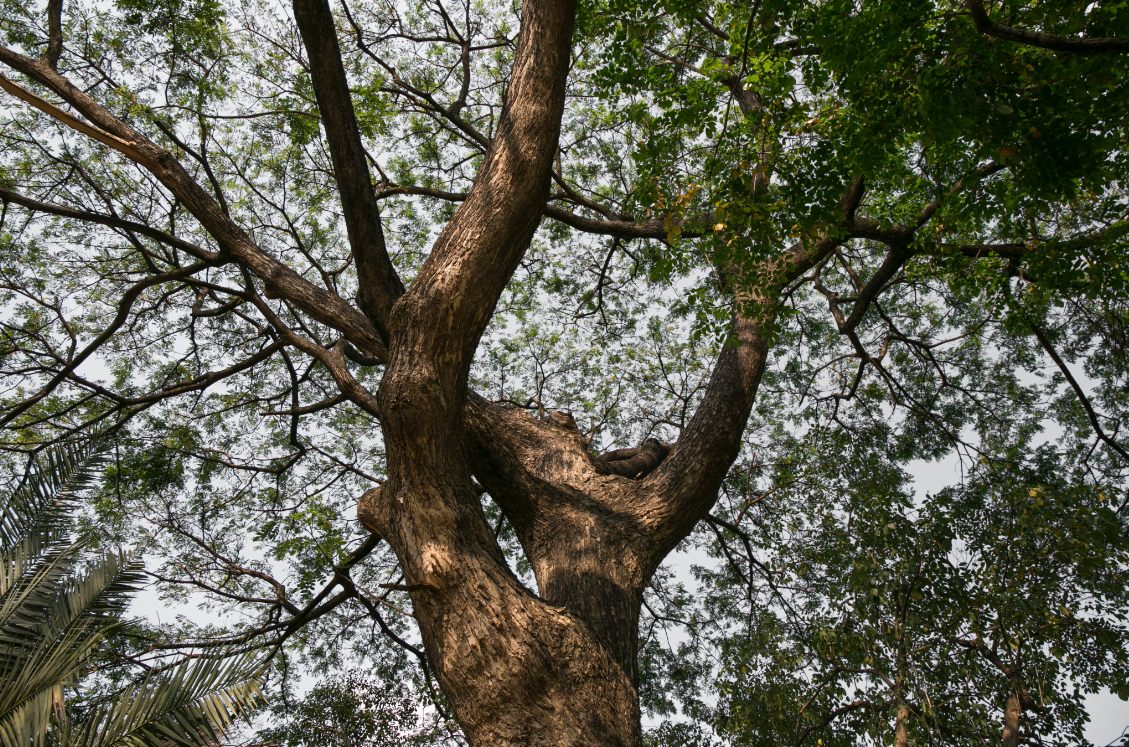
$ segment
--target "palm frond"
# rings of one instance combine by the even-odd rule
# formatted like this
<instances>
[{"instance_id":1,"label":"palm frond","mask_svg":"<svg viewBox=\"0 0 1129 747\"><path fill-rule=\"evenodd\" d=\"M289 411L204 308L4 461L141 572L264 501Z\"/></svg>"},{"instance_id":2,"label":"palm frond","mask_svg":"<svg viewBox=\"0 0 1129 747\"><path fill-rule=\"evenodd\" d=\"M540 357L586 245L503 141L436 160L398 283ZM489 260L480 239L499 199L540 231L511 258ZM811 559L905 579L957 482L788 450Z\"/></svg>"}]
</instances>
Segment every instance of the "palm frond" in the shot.
<instances>
[{"instance_id":1,"label":"palm frond","mask_svg":"<svg viewBox=\"0 0 1129 747\"><path fill-rule=\"evenodd\" d=\"M21 487L0 502L0 747L41 747L47 742L64 747L195 747L217 744L239 716L263 702L259 669L251 657L190 661L151 675L88 711L78 723L72 723L63 696L66 688L76 686L90 658L106 638L118 631L131 594L145 581L140 560L125 553L108 554L89 564L82 575L75 572L80 561L85 562L84 542L70 543L71 513L79 491L91 483L102 465L103 446L88 441L61 445L33 462Z\"/></svg>"},{"instance_id":2,"label":"palm frond","mask_svg":"<svg viewBox=\"0 0 1129 747\"><path fill-rule=\"evenodd\" d=\"M0 599L51 549L67 543L72 528L69 514L78 493L93 482L104 463L105 445L90 440L61 443L32 461L20 486L6 498L0 498Z\"/></svg>"},{"instance_id":3,"label":"palm frond","mask_svg":"<svg viewBox=\"0 0 1129 747\"><path fill-rule=\"evenodd\" d=\"M61 638L45 638L33 646L26 647L16 656L9 658L0 669L0 747L26 747L39 745L45 736L51 713L48 702L62 708L62 687L75 686L82 665L104 640L116 630L117 626L104 624L98 621L84 621L72 626Z\"/></svg>"},{"instance_id":4,"label":"palm frond","mask_svg":"<svg viewBox=\"0 0 1129 747\"><path fill-rule=\"evenodd\" d=\"M66 588L68 576L73 572L74 566L83 547L80 542L54 549L33 566L25 565L23 575L0 598L0 657L4 656L11 647L19 648L46 634L51 625L50 613L57 605Z\"/></svg>"},{"instance_id":5,"label":"palm frond","mask_svg":"<svg viewBox=\"0 0 1129 747\"><path fill-rule=\"evenodd\" d=\"M128 606L132 594L138 591L145 582L142 560L128 553L108 553L80 577L69 579L65 587L55 599L53 608L48 612L53 624L62 629L79 619L94 619L112 622L119 620Z\"/></svg>"},{"instance_id":6,"label":"palm frond","mask_svg":"<svg viewBox=\"0 0 1129 747\"><path fill-rule=\"evenodd\" d=\"M239 717L266 701L262 693L261 669L252 655L229 659L203 659L187 661L161 673L152 675L116 696L113 701L93 710L82 722L75 724L69 747L195 747L218 744Z\"/></svg>"},{"instance_id":7,"label":"palm frond","mask_svg":"<svg viewBox=\"0 0 1129 747\"><path fill-rule=\"evenodd\" d=\"M54 705L62 699L62 685L57 684L49 688L41 690L21 702L13 709L0 718L0 747L39 747L43 742L49 726Z\"/></svg>"}]
</instances>

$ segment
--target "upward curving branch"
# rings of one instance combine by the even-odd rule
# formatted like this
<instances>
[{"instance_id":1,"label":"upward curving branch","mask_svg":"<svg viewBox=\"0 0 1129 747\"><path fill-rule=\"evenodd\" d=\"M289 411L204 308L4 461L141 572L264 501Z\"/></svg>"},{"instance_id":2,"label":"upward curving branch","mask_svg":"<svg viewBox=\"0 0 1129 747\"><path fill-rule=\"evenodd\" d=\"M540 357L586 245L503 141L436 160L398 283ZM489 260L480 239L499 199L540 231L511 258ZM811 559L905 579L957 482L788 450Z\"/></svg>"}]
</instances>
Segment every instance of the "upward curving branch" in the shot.
<instances>
[{"instance_id":1,"label":"upward curving branch","mask_svg":"<svg viewBox=\"0 0 1129 747\"><path fill-rule=\"evenodd\" d=\"M850 234L832 230L823 238L813 243L799 242L776 258L759 264L752 272L754 277L735 277L735 318L731 341L719 355L703 399L671 455L646 479L649 509L645 521L653 527L657 542L654 559L655 564L706 514L716 498L718 488L738 452L768 355L770 338L774 321L776 297L788 282L800 276L836 249ZM857 177L841 198L839 207L846 221L851 222L864 193L864 181Z\"/></svg>"},{"instance_id":2,"label":"upward curving branch","mask_svg":"<svg viewBox=\"0 0 1129 747\"><path fill-rule=\"evenodd\" d=\"M552 2L525 3L521 29L505 106L484 161L465 201L441 233L415 281L394 312L393 327L413 327L414 345L429 348L464 379L473 353L498 300L539 224L550 181L550 170L559 138L576 5L572 0Z\"/></svg>"}]
</instances>

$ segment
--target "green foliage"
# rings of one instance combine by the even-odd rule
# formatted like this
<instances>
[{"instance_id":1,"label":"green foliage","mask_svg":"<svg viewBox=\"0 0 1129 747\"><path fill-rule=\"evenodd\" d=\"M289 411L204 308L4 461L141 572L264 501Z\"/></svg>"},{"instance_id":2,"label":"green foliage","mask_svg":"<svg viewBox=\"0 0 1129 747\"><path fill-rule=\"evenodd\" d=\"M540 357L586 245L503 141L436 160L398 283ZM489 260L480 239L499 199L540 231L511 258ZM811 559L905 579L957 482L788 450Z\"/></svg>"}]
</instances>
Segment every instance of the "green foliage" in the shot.
<instances>
[{"instance_id":1,"label":"green foliage","mask_svg":"<svg viewBox=\"0 0 1129 747\"><path fill-rule=\"evenodd\" d=\"M105 446L89 440L63 443L35 461L18 487L0 507L0 682L0 746L55 744L65 747L157 747L219 744L236 719L262 702L256 657L188 661L165 671L154 671L109 698L75 705L66 691L77 687L111 637L124 629L122 617L130 597L145 579L140 561L125 554L86 558L86 541L71 542L72 518L79 492L91 485L105 462Z\"/></svg>"},{"instance_id":2,"label":"green foliage","mask_svg":"<svg viewBox=\"0 0 1129 747\"><path fill-rule=\"evenodd\" d=\"M402 683L396 681L394 673L362 673L350 671L331 680L319 682L298 702L278 705L281 724L261 731L257 735L262 741L293 747L392 747L435 744L438 733L434 727L428 727L419 710L418 701Z\"/></svg>"},{"instance_id":3,"label":"green foliage","mask_svg":"<svg viewBox=\"0 0 1129 747\"><path fill-rule=\"evenodd\" d=\"M681 436L730 337L738 293L763 290L762 260L849 230L839 200L856 176L866 185L855 216L868 227L767 301L777 304L770 355L741 451L711 516L653 578L640 628L640 693L653 744L889 744L899 699L909 705L912 744L996 744L1007 694L1025 688L1024 738L1044 744L1082 744L1084 695L1108 687L1125 698L1129 415L1129 55L1066 55L979 34L959 0L583 1L580 5L557 177L573 191L623 219L661 221L660 239L611 240L547 220L512 278L471 370L471 387L488 399L531 411L570 411L595 452ZM380 744L441 719L429 673L409 648L419 640L396 560L383 545L347 569L358 593L277 642L286 616L314 601L366 535L353 519L357 497L385 476L379 424L345 401L326 370L291 349L195 389L195 383L262 353L277 333L245 298L259 287L232 265L210 268L204 281L149 288L94 365L13 420L5 448L30 449L81 424L119 436L89 532L147 548L172 602L198 591L223 620L212 627L181 620L148 632L161 641L232 640L279 648L271 680L276 722L264 734L289 745L350 741ZM357 297L357 281L304 53L285 7L251 0L66 4L63 72L175 155L265 251L346 300ZM491 138L505 97L519 16L515 2L474 2L458 7L351 1L337 19L343 58L375 184L468 192L484 152L451 118L462 89L462 49L450 29L474 41L461 123ZM117 314L117 299L141 276L184 266L184 253L147 238L9 206L0 227L2 412L26 398ZM119 213L205 247L218 248L162 186L103 147L77 138L37 112L11 106L0 129L0 184L42 200ZM988 4L998 22L1057 36L1129 37L1129 3L1007 0ZM384 193L380 203L390 254L409 284L457 202ZM893 253L882 233L905 226L905 259L848 337L830 310L851 316L861 290ZM47 42L42 8L0 0L7 42L37 54ZM529 563L500 507L486 495L483 508L515 573L533 588ZM279 320L320 345L334 346L340 333L275 302ZM1032 330L1038 327L1086 392L1093 419ZM553 203L590 218L606 218L554 184ZM350 364L354 377L375 391L382 368ZM292 668L318 683L304 698L292 698ZM910 478L942 463L950 475L936 484Z\"/></svg>"}]
</instances>

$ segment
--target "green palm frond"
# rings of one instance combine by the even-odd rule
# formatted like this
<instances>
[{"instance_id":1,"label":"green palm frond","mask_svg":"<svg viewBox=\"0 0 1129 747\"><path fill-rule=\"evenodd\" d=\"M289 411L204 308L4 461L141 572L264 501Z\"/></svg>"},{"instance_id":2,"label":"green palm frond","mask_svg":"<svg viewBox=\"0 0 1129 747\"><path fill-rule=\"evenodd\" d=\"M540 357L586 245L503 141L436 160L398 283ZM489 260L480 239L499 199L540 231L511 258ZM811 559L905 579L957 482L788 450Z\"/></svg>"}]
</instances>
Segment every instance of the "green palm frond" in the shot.
<instances>
[{"instance_id":1,"label":"green palm frond","mask_svg":"<svg viewBox=\"0 0 1129 747\"><path fill-rule=\"evenodd\" d=\"M83 621L73 626L60 638L45 638L35 646L25 649L0 672L0 747L32 747L43 744L52 716L58 717L63 714L63 688L75 686L83 664L104 640L116 631L118 625L107 625L99 621Z\"/></svg>"},{"instance_id":2,"label":"green palm frond","mask_svg":"<svg viewBox=\"0 0 1129 747\"><path fill-rule=\"evenodd\" d=\"M73 571L74 565L83 547L79 542L59 548L53 548L35 563L26 563L23 568L23 575L14 582L0 598L0 658L6 656L10 648L19 648L41 636L49 622L46 611L54 606L66 585L66 579Z\"/></svg>"},{"instance_id":3,"label":"green palm frond","mask_svg":"<svg viewBox=\"0 0 1129 747\"><path fill-rule=\"evenodd\" d=\"M43 636L57 636L90 605L92 614L117 618L124 607L123 587L136 582L140 567L134 567L120 579L124 562L109 560L95 565L86 577L74 578L74 568L85 546L69 541L71 526L70 511L74 507L77 493L91 484L103 462L104 446L88 441L64 443L42 454L32 462L22 483L0 506L0 614L0 661L6 660Z\"/></svg>"},{"instance_id":4,"label":"green palm frond","mask_svg":"<svg viewBox=\"0 0 1129 747\"><path fill-rule=\"evenodd\" d=\"M33 462L21 486L6 498L0 498L0 747L41 747L49 742L60 747L193 747L217 744L239 716L264 702L258 670L252 658L198 660L177 665L129 686L114 699L97 704L73 725L64 697L66 689L75 687L98 647L124 626L121 620L131 596L145 580L140 560L124 553L106 555L89 562L84 542L71 542L71 517L78 493L93 482L102 465L103 446L88 441L61 445ZM86 566L84 573L75 573L80 561Z\"/></svg>"},{"instance_id":5,"label":"green palm frond","mask_svg":"<svg viewBox=\"0 0 1129 747\"><path fill-rule=\"evenodd\" d=\"M130 598L146 581L141 560L127 553L110 554L104 556L82 576L69 580L56 598L48 614L54 626L61 631L77 620L98 620L113 622L121 618L129 604Z\"/></svg>"},{"instance_id":6,"label":"green palm frond","mask_svg":"<svg viewBox=\"0 0 1129 747\"><path fill-rule=\"evenodd\" d=\"M54 686L38 691L0 718L0 745L7 747L37 747L43 743L54 713L59 712L62 699L62 684L55 684Z\"/></svg>"},{"instance_id":7,"label":"green palm frond","mask_svg":"<svg viewBox=\"0 0 1129 747\"><path fill-rule=\"evenodd\" d=\"M104 446L88 440L79 442L66 442L42 454L32 462L20 486L6 498L0 498L0 600L14 589L38 564L51 562L51 553L69 545L72 523L69 515L78 493L93 482L103 464Z\"/></svg>"},{"instance_id":8,"label":"green palm frond","mask_svg":"<svg viewBox=\"0 0 1129 747\"><path fill-rule=\"evenodd\" d=\"M42 512L54 509L52 518L66 518L67 509L75 500L78 493L93 483L105 462L106 445L90 440L63 443L41 454L33 460L20 485L5 499L0 498L0 550L6 550L19 544L39 526L44 526L47 531L56 536L65 537L67 532L61 531L57 523L43 521Z\"/></svg>"},{"instance_id":9,"label":"green palm frond","mask_svg":"<svg viewBox=\"0 0 1129 747\"><path fill-rule=\"evenodd\" d=\"M79 723L74 724L68 747L195 747L218 744L239 717L265 702L260 671L253 656L226 659L202 659L185 662L161 673L152 675L121 693L111 702L94 710Z\"/></svg>"},{"instance_id":10,"label":"green palm frond","mask_svg":"<svg viewBox=\"0 0 1129 747\"><path fill-rule=\"evenodd\" d=\"M140 561L122 554L105 556L81 577L67 580L47 604L23 610L3 632L5 636L0 642L0 728L0 747L39 745L52 718L61 724L66 722L62 688L76 686L84 665L106 639L124 626L120 618L128 601L126 596L142 578ZM17 741L7 742L6 730ZM55 710L47 708L48 697Z\"/></svg>"}]
</instances>

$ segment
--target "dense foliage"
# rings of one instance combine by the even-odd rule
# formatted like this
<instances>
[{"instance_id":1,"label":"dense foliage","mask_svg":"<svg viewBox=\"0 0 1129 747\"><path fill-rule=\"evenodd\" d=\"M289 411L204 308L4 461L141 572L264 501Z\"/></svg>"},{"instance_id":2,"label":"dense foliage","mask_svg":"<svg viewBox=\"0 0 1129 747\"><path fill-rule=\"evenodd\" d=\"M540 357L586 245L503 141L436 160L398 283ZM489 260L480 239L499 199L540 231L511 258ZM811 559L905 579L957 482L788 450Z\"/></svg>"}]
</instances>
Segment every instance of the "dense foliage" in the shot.
<instances>
[{"instance_id":1,"label":"dense foliage","mask_svg":"<svg viewBox=\"0 0 1129 747\"><path fill-rule=\"evenodd\" d=\"M984 33L970 4L948 0L581 2L560 147L544 222L502 297L476 356L470 386L487 399L534 412L569 411L595 453L682 436L732 329L733 312L774 317L771 352L744 443L715 507L652 582L640 627L641 704L657 744L890 744L900 728L911 744L976 745L998 741L1009 699L1020 703L1025 744L1081 744L1085 695L1106 688L1128 700L1129 642L1129 194L1129 55L1062 51ZM276 652L270 686L282 707L260 736L286 745L385 744L409 732L421 743L461 741L422 652L397 559L354 521L357 497L384 478L384 448L375 419L341 392L325 365L288 344L281 327L348 355L355 380L376 391L382 372L332 329L273 296L237 265L189 269L193 248L218 245L157 179L113 150L6 94L0 140L1 443L12 462L81 431L114 440L91 531L144 552L168 601L202 600L220 626L167 621L148 632L154 657L235 647ZM65 3L58 69L102 104L174 154L262 248L314 283L352 300L359 286L305 52L287 7L255 0ZM437 233L469 191L500 116L521 18L517 3L368 0L334 5L342 53L394 263L409 285ZM1129 39L1129 2L1005 1L986 7L993 23L1061 39ZM5 45L33 58L50 52L49 8L2 0ZM833 252L771 293L762 263L791 246L839 240ZM532 588L530 567L505 514L484 492L484 509L515 572ZM914 481L933 461L951 470L950 485ZM29 78L19 85L57 102Z\"/></svg>"}]
</instances>

